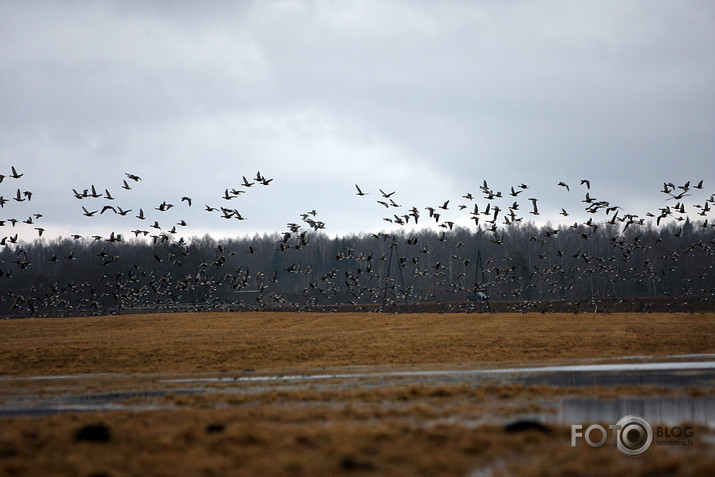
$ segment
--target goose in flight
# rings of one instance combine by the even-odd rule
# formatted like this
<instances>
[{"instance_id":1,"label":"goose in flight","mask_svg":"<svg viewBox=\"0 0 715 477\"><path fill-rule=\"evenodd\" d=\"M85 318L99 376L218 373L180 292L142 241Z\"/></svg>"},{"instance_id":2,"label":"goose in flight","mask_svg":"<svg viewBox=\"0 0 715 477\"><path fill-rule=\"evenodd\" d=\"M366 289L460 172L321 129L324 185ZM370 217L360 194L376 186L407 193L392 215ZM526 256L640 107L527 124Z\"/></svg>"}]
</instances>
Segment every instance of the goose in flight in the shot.
<instances>
[{"instance_id":1,"label":"goose in flight","mask_svg":"<svg viewBox=\"0 0 715 477\"><path fill-rule=\"evenodd\" d=\"M557 184L559 186L561 186L567 189L567 191L570 191L569 185L562 181Z\"/></svg>"},{"instance_id":2,"label":"goose in flight","mask_svg":"<svg viewBox=\"0 0 715 477\"><path fill-rule=\"evenodd\" d=\"M84 215L90 217L97 213L97 210L89 212L84 206L82 208L84 212L83 216Z\"/></svg>"},{"instance_id":3,"label":"goose in flight","mask_svg":"<svg viewBox=\"0 0 715 477\"><path fill-rule=\"evenodd\" d=\"M142 179L138 176L133 174L127 173L124 174L130 179L135 181L136 182L140 181Z\"/></svg>"},{"instance_id":4,"label":"goose in flight","mask_svg":"<svg viewBox=\"0 0 715 477\"><path fill-rule=\"evenodd\" d=\"M364 193L356 183L355 186L357 190L357 195L359 196L363 196L368 194L366 193Z\"/></svg>"},{"instance_id":5,"label":"goose in flight","mask_svg":"<svg viewBox=\"0 0 715 477\"><path fill-rule=\"evenodd\" d=\"M18 174L14 166L11 166L12 173L9 177L16 179L18 179L24 175L24 173L22 174Z\"/></svg>"},{"instance_id":6,"label":"goose in flight","mask_svg":"<svg viewBox=\"0 0 715 477\"><path fill-rule=\"evenodd\" d=\"M537 206L537 199L535 198L529 198L528 200L532 201L533 207L533 211L529 212L532 213L534 215L539 215L538 209Z\"/></svg>"},{"instance_id":7,"label":"goose in flight","mask_svg":"<svg viewBox=\"0 0 715 477\"><path fill-rule=\"evenodd\" d=\"M256 175L255 180L263 185L269 185L273 178L269 179L261 175L260 171L258 171Z\"/></svg>"}]
</instances>

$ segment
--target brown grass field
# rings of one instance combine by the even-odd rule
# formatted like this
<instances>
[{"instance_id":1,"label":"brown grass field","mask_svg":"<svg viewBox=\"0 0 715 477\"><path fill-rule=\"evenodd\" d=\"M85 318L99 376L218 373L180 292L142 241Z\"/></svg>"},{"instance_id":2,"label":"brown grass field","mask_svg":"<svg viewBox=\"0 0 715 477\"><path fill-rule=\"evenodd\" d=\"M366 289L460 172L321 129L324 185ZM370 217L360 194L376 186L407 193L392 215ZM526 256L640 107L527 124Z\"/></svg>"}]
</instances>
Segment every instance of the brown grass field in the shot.
<instances>
[{"instance_id":1,"label":"brown grass field","mask_svg":"<svg viewBox=\"0 0 715 477\"><path fill-rule=\"evenodd\" d=\"M166 395L125 401L153 406L151 410L121 410L97 412L72 412L49 416L0 418L0 475L172 475L594 475L613 474L654 475L710 475L715 465L711 429L697 427L692 447L653 446L643 457L626 457L612 447L570 446L570 427L559 425L513 433L493 419L539 409L545 399L568 396L661 395L671 394L712 395L712 388L572 388L497 382L468 384L372 382L366 386L338 382L289 388L266 385L244 393L236 384L206 384L217 392L188 395L178 392L179 384L158 384L158 376L240 376L385 370L463 369L598 361L625 356L660 356L715 353L715 314L433 314L189 313L0 321L0 404L10 397L113 390L169 389ZM25 377L91 375L85 380L30 380Z\"/></svg>"}]
</instances>

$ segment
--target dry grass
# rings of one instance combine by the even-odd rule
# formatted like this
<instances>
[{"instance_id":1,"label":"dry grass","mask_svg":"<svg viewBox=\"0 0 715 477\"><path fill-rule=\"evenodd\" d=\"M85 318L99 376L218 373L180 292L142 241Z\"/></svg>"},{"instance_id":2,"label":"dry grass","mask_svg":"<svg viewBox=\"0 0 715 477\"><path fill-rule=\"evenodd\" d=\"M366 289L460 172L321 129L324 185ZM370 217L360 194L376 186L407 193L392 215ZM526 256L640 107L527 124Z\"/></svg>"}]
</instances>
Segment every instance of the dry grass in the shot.
<instances>
[{"instance_id":1,"label":"dry grass","mask_svg":"<svg viewBox=\"0 0 715 477\"><path fill-rule=\"evenodd\" d=\"M582 445L570 447L570 430L566 427L551 427L547 432L531 431L510 433L500 426L487 425L470 428L454 423L444 423L426 427L388 418L366 416L348 405L330 414L302 419L302 411L288 408L271 412L258 409L236 407L222 410L199 410L191 409L145 413L106 413L102 415L85 414L16 419L0 428L0 475L108 475L112 476L147 475L165 476L230 475L466 475L481 468L499 475L709 475L715 462L709 445L701 442L706 430L697 427L693 445L683 450L654 445L642 458L626 457L610 446L596 449ZM98 441L77 441L78 432L89 425L107 429L106 438ZM416 405L412 415L419 421L430 407Z\"/></svg>"},{"instance_id":2,"label":"dry grass","mask_svg":"<svg viewBox=\"0 0 715 477\"><path fill-rule=\"evenodd\" d=\"M359 365L435 365L543 362L634 355L659 355L715 352L715 314L546 314L419 314L397 315L385 314L188 313L172 314L18 320L0 320L0 375L29 375L113 372L185 372L254 369L299 369Z\"/></svg>"},{"instance_id":3,"label":"dry grass","mask_svg":"<svg viewBox=\"0 0 715 477\"><path fill-rule=\"evenodd\" d=\"M163 388L171 394L150 398L130 398L125 404L157 403L162 411L118 411L0 419L0 475L146 476L305 475L709 475L715 463L709 430L697 427L692 447L653 446L644 457L626 457L613 448L571 447L568 425L514 433L491 423L496 418L544 411L544 401L572 396L608 398L625 395L712 394L712 388L667 389L651 387L573 388L493 382L474 384L370 382L370 388L361 387L362 382L321 381L321 385L290 388L260 384L255 392L243 392L246 385L228 380L205 385L215 392L196 395L180 394L180 385L157 383L155 373L202 373L227 376L250 376L257 372L296 372L353 366L421 369L489 366L510 363L530 364L639 355L665 355L715 352L715 314L509 315L430 315L211 313L0 321L0 375L22 376L109 373L89 380L1 380L0 391L22 395ZM94 440L77 439L88 425L94 425Z\"/></svg>"}]
</instances>

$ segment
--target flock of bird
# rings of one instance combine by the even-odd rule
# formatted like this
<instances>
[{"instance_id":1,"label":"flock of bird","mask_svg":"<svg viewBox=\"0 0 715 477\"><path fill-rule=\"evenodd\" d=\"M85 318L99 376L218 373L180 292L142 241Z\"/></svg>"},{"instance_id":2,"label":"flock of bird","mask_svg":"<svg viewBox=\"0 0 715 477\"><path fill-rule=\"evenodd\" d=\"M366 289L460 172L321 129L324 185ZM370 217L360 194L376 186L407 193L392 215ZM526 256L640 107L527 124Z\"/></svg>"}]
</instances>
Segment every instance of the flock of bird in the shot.
<instances>
[{"instance_id":1,"label":"flock of bird","mask_svg":"<svg viewBox=\"0 0 715 477\"><path fill-rule=\"evenodd\" d=\"M162 228L158 220L153 220L152 224L147 227L131 230L135 237L141 236L150 237L155 241L165 242L178 232L176 226L185 227L189 224L183 219L169 227ZM248 180L246 176L242 176L242 184L237 188L226 188L221 199L228 201L246 193L246 190L256 184L267 186L272 182L274 178L266 178L258 171L253 180ZM107 188L101 193L97 192L96 187L92 185L80 192L76 189L72 189L75 199L102 199L110 201L116 200ZM110 212L122 216L127 215L134 210L108 204L103 204L101 209L89 210L82 205L83 215L87 217L92 217ZM221 206L217 207L205 205L205 212L215 212L224 219L247 220L236 208ZM127 179L123 179L122 189L131 191L132 187L128 181L137 182L141 181L141 177L131 173L125 173ZM176 206L164 200L153 209L162 212L166 212ZM182 196L180 202L191 208L194 201L190 196ZM143 208L139 208L135 217L142 221L148 220ZM121 240L121 235L114 235L114 241ZM94 236L94 240L101 240L102 236ZM82 237L78 235L74 235L75 240ZM150 228L155 229L156 233L151 233Z\"/></svg>"},{"instance_id":2,"label":"flock of bird","mask_svg":"<svg viewBox=\"0 0 715 477\"><path fill-rule=\"evenodd\" d=\"M687 215L685 204L680 200L690 195L691 189L703 190L703 180L692 186L690 181L677 186L672 183L664 183L662 192L668 196L666 200L677 200L673 207L667 205L659 210L659 215L647 211L644 217L629 213L622 212L622 208L605 200L600 200L590 195L591 181L583 178L579 183L586 188L584 199L580 201L586 204L585 213L596 214L602 211L607 215L605 222L609 224L623 224L625 229L632 225L639 226L646 226L646 218L655 218L658 226L663 219L672 218L678 221L684 221ZM502 208L498 205L493 205L496 200L505 197L501 191L496 191L489 187L485 179L480 187L487 204L480 212L479 205L472 202L476 199L470 192L462 196L467 202L458 205L459 210L469 209L470 220L477 226L486 225L485 230L496 233L499 225L507 226L521 223L525 217L518 214L520 203L515 199L530 187L523 183L515 187L511 186L508 195L513 198L502 216L503 223L498 223ZM434 220L440 227L452 230L455 224L453 220L444 220L441 212L449 209L450 200L446 200L443 204L436 206L429 206L424 209L429 212L429 218ZM403 226L410 224L411 219L416 226L420 218L420 212L414 205L407 213L394 214L390 217L383 217L384 221ZM387 193L378 188L380 195L377 203L387 208L402 208L392 198L394 191ZM710 204L715 203L715 194L711 194L702 204L694 204L699 216L707 217L711 210ZM528 197L531 204L530 214L536 216L540 215L537 197ZM358 196L362 197L370 194L361 189L359 185L355 184ZM568 183L561 181L556 185L570 191ZM571 215L562 207L559 215L566 217ZM707 219L700 225L707 229L715 224L709 224ZM593 227L593 218L584 224ZM580 223L576 222L572 226L577 229Z\"/></svg>"},{"instance_id":3,"label":"flock of bird","mask_svg":"<svg viewBox=\"0 0 715 477\"><path fill-rule=\"evenodd\" d=\"M280 261L280 268L266 269L270 265L241 266L241 256L221 243L217 244L214 256L197 264L197 270L179 277L162 267L189 263L190 246L186 240L187 220L169 221L169 210L194 207L192 197L183 194L177 202L163 200L149 207L126 208L119 204L118 195L94 185L72 189L73 197L82 202L79 207L88 221L106 214L132 218L138 226L130 231L136 240L148 240L148 244L174 247L169 252L151 248L153 267L136 263L118 273L112 286L107 274L97 275L96 282L35 284L21 293L10 283L24 271L33 269L32 242L16 233L1 233L21 223L33 227L39 240L46 231L41 213L26 213L27 219L8 218L0 221L0 245L4 246L0 271L0 283L5 291L0 300L0 310L37 314L39 309L66 309L68 313L107 312L109 302L115 311L152 304L221 307L237 299L220 294L222 288L252 293L250 307L261 309L267 306L304 308L324 302L360 304L369 303L395 303L402 299L422 302L443 300L434 284L453 293L469 291L472 287L466 268L474 265L474 251L463 232L470 229L488 237L490 247L499 247L510 241L510 231L530 223L524 217L541 215L538 198L529 195L530 187L523 183L509 187L508 193L493 188L484 180L479 187L483 202L470 193L426 207L400 205L395 190L368 191L355 183L356 195L364 200L374 196L377 209L390 212L383 219L391 229L370 236L382 243L376 252L345 247L333 256L335 266L318 265L295 257ZM636 250L654 247L640 243L641 233L626 238L626 230L646 230L650 225L674 224L672 236L678 238L693 217L702 217L696 226L707 231L714 226L708 222L715 194L686 207L685 198L704 189L703 180L681 184L663 183L665 206L641 216L626 212L622 207L591 195L591 180L581 179L583 211L593 217L565 227L547 227L527 239L539 245L538 260L554 257L564 259L559 263L529 263L529 274L541 274L546 288L555 296L569 289L568 278L582 272L578 265L566 266L567 255L589 267L593 260L600 267L587 269L615 277L624 272L607 258L543 246L570 228L579 240L588 240L600 227L618 230L610 240L626 264ZM531 296L524 290L538 287L517 273L513 248L485 260L487 275L505 299ZM280 253L310 249L312 236L326 227L314 209L299 214L300 220L288 222L272 246ZM273 180L257 172L250 180L244 175L238 187L228 187L215 199L224 202L219 206L204 204L203 210L225 220L247 220L232 202L255 186L269 186ZM714 294L712 267L715 241L710 235L663 260L677 260L678 253L705 256L705 269L698 275L700 282L710 283L698 292ZM107 235L71 235L71 240L102 244L98 257L102 267L116 266L120 256L104 247L126 243L124 231L112 231ZM34 194L22 187L22 174L13 165L9 174L0 176L0 193L12 179L12 195L0 195L0 208L12 201L29 206ZM452 240L450 261L429 262L428 254L439 255L431 248ZM437 244L421 243L415 228L437 226ZM642 270L626 269L635 279L655 278L654 264L647 260ZM138 174L126 173L121 179L121 190L131 191L143 180ZM77 260L73 250L50 254L48 262ZM277 284L282 275L301 278L284 280L300 290L284 291ZM72 293L87 295L79 306L66 297ZM251 256L265 245L250 244L242 251ZM231 265L230 271L218 276L208 270ZM483 279L479 295L485 297L490 285ZM556 185L571 194L572 186L561 180ZM530 203L526 216L521 212L522 198ZM326 256L325 251L317 250L311 256ZM561 217L573 215L561 207ZM352 266L340 266L338 262L351 262ZM48 267L35 261L35 268ZM401 257L399 245L406 245Z\"/></svg>"}]
</instances>

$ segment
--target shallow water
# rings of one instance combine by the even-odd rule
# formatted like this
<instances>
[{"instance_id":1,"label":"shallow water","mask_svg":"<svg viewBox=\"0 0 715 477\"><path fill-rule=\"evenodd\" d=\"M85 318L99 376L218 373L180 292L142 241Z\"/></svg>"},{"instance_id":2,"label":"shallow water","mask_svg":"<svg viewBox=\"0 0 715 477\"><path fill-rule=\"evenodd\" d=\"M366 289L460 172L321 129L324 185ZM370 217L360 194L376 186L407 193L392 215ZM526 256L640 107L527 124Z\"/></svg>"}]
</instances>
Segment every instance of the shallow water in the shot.
<instances>
[{"instance_id":1,"label":"shallow water","mask_svg":"<svg viewBox=\"0 0 715 477\"><path fill-rule=\"evenodd\" d=\"M615 423L624 416L634 414L644 417L652 424L663 424L669 426L675 426L685 423L696 423L715 428L715 397L708 397L694 398L685 396L675 397L627 397L615 399L599 399L589 398L565 399L559 402L556 407L556 413L551 416L543 416L543 420L572 424L587 424L600 422Z\"/></svg>"},{"instance_id":2,"label":"shallow water","mask_svg":"<svg viewBox=\"0 0 715 477\"><path fill-rule=\"evenodd\" d=\"M0 393L0 418L25 415L37 416L67 412L88 411L172 409L174 403L155 399L168 396L221 393L252 394L278 389L298 389L302 388L340 390L389 386L464 384L477 386L489 383L516 383L574 387L603 386L652 386L679 388L686 386L711 387L715 382L715 361L681 361L685 359L713 358L712 355L672 356L669 361L647 362L623 362L647 357L619 358L617 362L537 367L511 368L351 372L317 374L212 376L208 375L171 376L153 375L127 377L108 374L67 376L13 377L0 378L4 391ZM537 403L546 411L537 414L519 413L520 402L516 401L516 418L533 418L543 422L576 423L616 422L626 414L639 414L654 423L677 425L684 422L698 423L715 428L715 397L694 397L686 396L664 397L653 396L604 399L581 397L544 399ZM152 390L126 390L126 386L140 387L140 382L152 383ZM119 391L87 392L88 389L114 389L121 386Z\"/></svg>"},{"instance_id":3,"label":"shallow water","mask_svg":"<svg viewBox=\"0 0 715 477\"><path fill-rule=\"evenodd\" d=\"M487 377L491 375L514 375L518 381L543 384L576 386L597 385L620 385L629 384L636 385L651 384L648 382L644 383L642 377L646 375L645 381L652 381L657 385L675 385L674 373L669 371L702 370L707 372L692 373L684 381L689 385L702 381L703 377L708 380L715 378L715 361L698 361L694 362L674 362L650 363L572 365L539 367L455 370L427 370L355 373L287 375L264 376L216 377L193 377L161 380L168 383L230 382L284 382L374 378L406 378L417 377L434 378L441 377L445 378L456 377L472 378ZM657 372L663 371L661 378L656 376ZM561 379L553 379L552 376L561 376ZM616 374L621 377L614 380Z\"/></svg>"}]
</instances>

